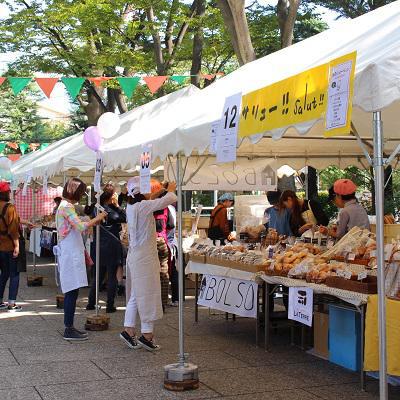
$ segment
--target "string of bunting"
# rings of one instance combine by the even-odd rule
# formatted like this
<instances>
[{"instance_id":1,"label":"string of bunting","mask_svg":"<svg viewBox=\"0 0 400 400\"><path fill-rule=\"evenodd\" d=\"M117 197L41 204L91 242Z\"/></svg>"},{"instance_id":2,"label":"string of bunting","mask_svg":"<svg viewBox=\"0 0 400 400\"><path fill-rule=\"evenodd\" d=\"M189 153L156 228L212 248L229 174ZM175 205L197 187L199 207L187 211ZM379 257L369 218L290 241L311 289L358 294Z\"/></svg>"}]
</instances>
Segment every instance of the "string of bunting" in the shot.
<instances>
[{"instance_id":1,"label":"string of bunting","mask_svg":"<svg viewBox=\"0 0 400 400\"><path fill-rule=\"evenodd\" d=\"M0 77L0 87L7 79L15 96L22 92L33 79L40 88L46 97L50 98L52 92L56 84L60 81L64 84L73 101L78 96L86 80L99 87L108 81L113 79L117 80L122 90L129 99L132 97L139 83L142 79L152 94L156 93L164 84L168 80L180 85L184 84L192 75L174 75L170 76L120 77L69 77L54 78L8 77ZM214 74L201 74L200 78L211 81L218 76L224 75L222 72Z\"/></svg>"},{"instance_id":2,"label":"string of bunting","mask_svg":"<svg viewBox=\"0 0 400 400\"><path fill-rule=\"evenodd\" d=\"M22 142L18 143L14 142L0 142L0 155L3 154L6 148L9 148L16 151L20 151L22 155L26 153L29 149L31 151L42 150L49 146L50 143L28 143Z\"/></svg>"}]
</instances>

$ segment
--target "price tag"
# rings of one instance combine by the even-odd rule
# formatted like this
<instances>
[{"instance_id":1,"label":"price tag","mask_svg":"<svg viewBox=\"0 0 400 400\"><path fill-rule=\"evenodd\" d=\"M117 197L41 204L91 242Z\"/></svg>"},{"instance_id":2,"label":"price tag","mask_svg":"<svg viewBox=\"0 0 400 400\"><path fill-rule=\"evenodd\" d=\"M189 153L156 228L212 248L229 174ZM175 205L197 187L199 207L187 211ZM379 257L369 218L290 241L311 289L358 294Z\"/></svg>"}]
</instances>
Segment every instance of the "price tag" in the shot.
<instances>
[{"instance_id":1,"label":"price tag","mask_svg":"<svg viewBox=\"0 0 400 400\"><path fill-rule=\"evenodd\" d=\"M355 260L356 256L354 253L349 253L347 259L351 261Z\"/></svg>"},{"instance_id":2,"label":"price tag","mask_svg":"<svg viewBox=\"0 0 400 400\"><path fill-rule=\"evenodd\" d=\"M352 273L349 271L344 271L344 273L343 277L346 279L350 280L352 276Z\"/></svg>"},{"instance_id":3,"label":"price tag","mask_svg":"<svg viewBox=\"0 0 400 400\"><path fill-rule=\"evenodd\" d=\"M151 193L151 145L142 145L142 151L140 159L140 193L145 194Z\"/></svg>"},{"instance_id":4,"label":"price tag","mask_svg":"<svg viewBox=\"0 0 400 400\"><path fill-rule=\"evenodd\" d=\"M220 123L217 132L216 148L217 162L223 163L236 161L237 136L241 106L242 96L240 92L227 98L226 98Z\"/></svg>"},{"instance_id":5,"label":"price tag","mask_svg":"<svg viewBox=\"0 0 400 400\"><path fill-rule=\"evenodd\" d=\"M101 188L101 183L103 168L103 153L101 152L97 152L96 155L96 164L95 168L94 185L94 191L98 193L100 192Z\"/></svg>"},{"instance_id":6,"label":"price tag","mask_svg":"<svg viewBox=\"0 0 400 400\"><path fill-rule=\"evenodd\" d=\"M358 280L362 280L367 278L367 272L363 271L364 272L360 272L357 277Z\"/></svg>"}]
</instances>

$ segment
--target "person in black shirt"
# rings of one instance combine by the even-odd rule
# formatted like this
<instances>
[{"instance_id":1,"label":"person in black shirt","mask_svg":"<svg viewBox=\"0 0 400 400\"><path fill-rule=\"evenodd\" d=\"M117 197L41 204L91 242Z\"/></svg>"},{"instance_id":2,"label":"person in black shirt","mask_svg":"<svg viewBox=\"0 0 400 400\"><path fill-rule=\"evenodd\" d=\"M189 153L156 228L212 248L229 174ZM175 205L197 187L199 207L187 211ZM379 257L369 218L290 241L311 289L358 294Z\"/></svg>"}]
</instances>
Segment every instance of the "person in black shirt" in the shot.
<instances>
[{"instance_id":1,"label":"person in black shirt","mask_svg":"<svg viewBox=\"0 0 400 400\"><path fill-rule=\"evenodd\" d=\"M108 215L104 221L100 226L100 259L99 282L102 283L107 272L107 303L106 312L115 312L114 302L117 286L117 279L116 275L117 269L122 263L122 245L120 240L121 224L126 222L126 214L124 210L119 207L118 202L116 198L114 185L108 183L104 188L104 190L100 197L100 203L104 208ZM90 292L89 293L89 300L86 309L91 310L95 309L96 291L95 268L93 268L93 273ZM91 256L95 262L95 245L91 246ZM94 234L93 244L97 242Z\"/></svg>"},{"instance_id":2,"label":"person in black shirt","mask_svg":"<svg viewBox=\"0 0 400 400\"><path fill-rule=\"evenodd\" d=\"M290 210L291 212L290 224L292 232L295 236L300 237L302 234L316 225L328 226L329 220L321 206L316 200L299 199L296 194L296 193L290 190L287 190L282 193L280 200L280 207L284 207Z\"/></svg>"}]
</instances>

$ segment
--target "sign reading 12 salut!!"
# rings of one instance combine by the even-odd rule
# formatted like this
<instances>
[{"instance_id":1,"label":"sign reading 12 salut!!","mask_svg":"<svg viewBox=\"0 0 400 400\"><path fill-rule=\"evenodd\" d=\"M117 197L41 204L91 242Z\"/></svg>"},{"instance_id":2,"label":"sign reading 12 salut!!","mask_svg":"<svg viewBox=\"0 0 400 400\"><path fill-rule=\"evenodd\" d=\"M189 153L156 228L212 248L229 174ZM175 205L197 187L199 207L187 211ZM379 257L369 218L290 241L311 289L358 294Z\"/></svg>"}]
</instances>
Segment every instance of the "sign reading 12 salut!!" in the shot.
<instances>
[{"instance_id":1,"label":"sign reading 12 salut!!","mask_svg":"<svg viewBox=\"0 0 400 400\"><path fill-rule=\"evenodd\" d=\"M291 77L258 90L248 93L242 97L241 112L239 127L239 136L244 137L317 119L325 119L325 136L345 135L350 133L354 76L356 59L356 51L313 68Z\"/></svg>"},{"instance_id":2,"label":"sign reading 12 salut!!","mask_svg":"<svg viewBox=\"0 0 400 400\"><path fill-rule=\"evenodd\" d=\"M245 317L256 318L257 316L257 295L258 285L252 281L242 280L226 277L207 275L203 275L199 292L198 303L200 305L234 314Z\"/></svg>"}]
</instances>

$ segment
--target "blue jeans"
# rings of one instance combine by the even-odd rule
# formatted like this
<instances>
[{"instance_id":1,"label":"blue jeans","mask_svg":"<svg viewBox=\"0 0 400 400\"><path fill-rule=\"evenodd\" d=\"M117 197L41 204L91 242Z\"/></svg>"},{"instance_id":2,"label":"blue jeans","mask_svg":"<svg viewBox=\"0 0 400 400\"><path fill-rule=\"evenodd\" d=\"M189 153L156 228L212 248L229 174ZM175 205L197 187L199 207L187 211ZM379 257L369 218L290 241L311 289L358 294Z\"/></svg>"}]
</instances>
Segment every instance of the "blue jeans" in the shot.
<instances>
[{"instance_id":1,"label":"blue jeans","mask_svg":"<svg viewBox=\"0 0 400 400\"><path fill-rule=\"evenodd\" d=\"M13 252L0 251L0 272L1 270L0 279L0 301L3 301L3 298L7 281L10 280L9 287L9 303L15 303L18 292L19 284L19 274L17 266L17 259L13 257Z\"/></svg>"},{"instance_id":2,"label":"blue jeans","mask_svg":"<svg viewBox=\"0 0 400 400\"><path fill-rule=\"evenodd\" d=\"M64 324L66 328L68 328L73 327L74 323L74 317L76 306L76 304L79 292L79 289L75 289L64 294Z\"/></svg>"}]
</instances>

